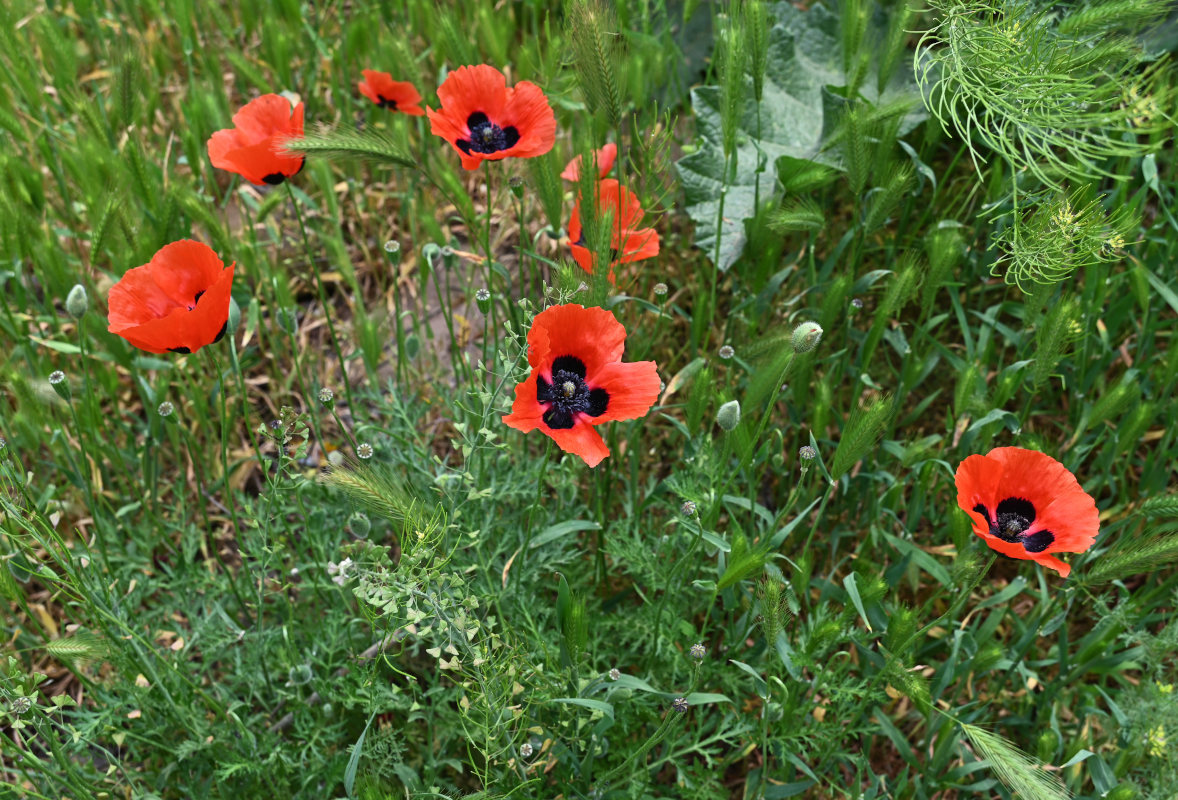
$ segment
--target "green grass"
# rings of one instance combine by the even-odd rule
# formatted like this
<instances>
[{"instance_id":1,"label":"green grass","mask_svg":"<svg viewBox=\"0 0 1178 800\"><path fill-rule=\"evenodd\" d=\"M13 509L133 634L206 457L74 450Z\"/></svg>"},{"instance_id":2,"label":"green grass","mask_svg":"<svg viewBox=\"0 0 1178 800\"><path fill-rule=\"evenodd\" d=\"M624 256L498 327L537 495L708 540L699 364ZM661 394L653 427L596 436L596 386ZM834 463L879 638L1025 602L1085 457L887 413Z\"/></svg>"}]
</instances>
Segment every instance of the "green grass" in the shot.
<instances>
[{"instance_id":1,"label":"green grass","mask_svg":"<svg viewBox=\"0 0 1178 800\"><path fill-rule=\"evenodd\" d=\"M19 797L368 797L761 798L1171 797L1178 776L1174 557L1178 286L1172 120L1155 120L1096 163L1092 213L1131 221L1125 245L1092 258L1060 245L1046 209L1062 201L1029 172L1015 173L992 145L929 118L916 87L915 41L941 18L893 3L796 10L789 4L568 3L307 3L294 0L15 3L0 7L0 448L1 795ZM601 427L612 455L597 468L499 422L527 371L524 344L532 316L556 301L606 305L628 329L626 361L653 359L667 388L645 418ZM1005 444L1043 450L1070 468L1101 509L1101 536L1065 581L1029 561L993 559L955 503L954 470L965 457ZM546 157L490 163L468 174L426 121L377 110L354 90L364 67L413 81L433 108L445 70L480 62L541 85L558 117L557 147ZM192 355L148 355L105 330L109 286L169 241L199 238L237 267L234 295L241 319L223 341ZM309 129L382 131L382 154L315 153L289 189L260 190L210 165L204 144L249 98L291 91L305 103ZM621 143L617 175L640 197L662 239L659 258L620 267L617 287L574 266L562 236L578 187L555 178L567 160L611 139ZM1129 28L1158 9L1127 3L1122 17L1035 18L1049 36ZM1054 283L1011 285L1011 246L1045 242ZM804 321L824 329L814 349L794 351L792 331ZM1164 63L1149 73L1164 109L1174 78ZM738 400L741 421L726 432L716 412ZM90 303L79 317L65 307L76 284Z\"/></svg>"}]
</instances>

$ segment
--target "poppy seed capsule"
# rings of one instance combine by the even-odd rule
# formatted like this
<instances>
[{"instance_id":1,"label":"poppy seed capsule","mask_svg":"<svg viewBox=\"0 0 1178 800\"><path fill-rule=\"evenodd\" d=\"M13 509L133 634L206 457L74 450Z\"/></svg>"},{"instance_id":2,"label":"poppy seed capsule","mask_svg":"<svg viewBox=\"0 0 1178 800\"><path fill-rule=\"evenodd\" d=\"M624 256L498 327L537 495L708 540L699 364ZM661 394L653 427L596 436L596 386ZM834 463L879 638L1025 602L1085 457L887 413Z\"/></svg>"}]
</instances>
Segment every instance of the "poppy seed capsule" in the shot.
<instances>
[{"instance_id":1,"label":"poppy seed capsule","mask_svg":"<svg viewBox=\"0 0 1178 800\"><path fill-rule=\"evenodd\" d=\"M718 410L716 419L717 423L725 432L729 432L736 428L740 421L741 417L741 411L739 401L735 400L731 400L723 404Z\"/></svg>"},{"instance_id":2,"label":"poppy seed capsule","mask_svg":"<svg viewBox=\"0 0 1178 800\"><path fill-rule=\"evenodd\" d=\"M491 293L485 288L480 288L475 295L476 304L481 313L486 314L491 310Z\"/></svg>"},{"instance_id":3,"label":"poppy seed capsule","mask_svg":"<svg viewBox=\"0 0 1178 800\"><path fill-rule=\"evenodd\" d=\"M60 370L56 370L49 375L48 380L50 384L59 397L67 401L71 398L70 386L64 373Z\"/></svg>"},{"instance_id":4,"label":"poppy seed capsule","mask_svg":"<svg viewBox=\"0 0 1178 800\"><path fill-rule=\"evenodd\" d=\"M85 314L88 309L88 296L85 287L80 284L76 284L69 292L65 303L66 310L74 319L79 319Z\"/></svg>"},{"instance_id":5,"label":"poppy seed capsule","mask_svg":"<svg viewBox=\"0 0 1178 800\"><path fill-rule=\"evenodd\" d=\"M823 333L821 326L813 322L803 322L794 329L792 336L792 344L795 352L807 352L814 349L819 342Z\"/></svg>"}]
</instances>

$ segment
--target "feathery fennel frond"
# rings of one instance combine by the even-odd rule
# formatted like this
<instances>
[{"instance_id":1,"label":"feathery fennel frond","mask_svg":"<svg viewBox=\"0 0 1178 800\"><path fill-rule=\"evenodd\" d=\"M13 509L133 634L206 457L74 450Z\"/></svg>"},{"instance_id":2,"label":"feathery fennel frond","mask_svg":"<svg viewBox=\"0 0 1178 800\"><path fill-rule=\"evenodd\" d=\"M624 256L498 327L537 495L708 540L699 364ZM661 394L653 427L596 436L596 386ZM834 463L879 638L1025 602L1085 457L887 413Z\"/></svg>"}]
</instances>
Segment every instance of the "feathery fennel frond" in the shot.
<instances>
[{"instance_id":1,"label":"feathery fennel frond","mask_svg":"<svg viewBox=\"0 0 1178 800\"><path fill-rule=\"evenodd\" d=\"M1056 26L1052 17L1027 3L1006 3L995 0L936 1L932 5L943 13L942 22L921 37L916 56L916 75L925 104L946 130L952 128L965 142L979 165L990 151L1007 161L1015 171L1026 170L1045 186L1060 192L1064 185L1102 177L1125 178L1107 171L1104 162L1113 157L1143 155L1155 147L1146 138L1170 124L1163 111L1160 61L1141 67L1144 57L1132 39L1105 34L1067 35L1067 18Z\"/></svg>"}]
</instances>

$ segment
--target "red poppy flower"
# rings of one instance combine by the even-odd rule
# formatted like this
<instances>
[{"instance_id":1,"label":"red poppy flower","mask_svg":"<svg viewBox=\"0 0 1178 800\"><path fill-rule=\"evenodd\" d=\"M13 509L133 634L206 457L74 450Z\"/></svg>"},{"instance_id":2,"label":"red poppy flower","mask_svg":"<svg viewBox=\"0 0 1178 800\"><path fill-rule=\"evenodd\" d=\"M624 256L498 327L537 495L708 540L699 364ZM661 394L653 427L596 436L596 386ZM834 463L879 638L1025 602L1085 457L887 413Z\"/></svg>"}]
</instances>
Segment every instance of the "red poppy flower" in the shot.
<instances>
[{"instance_id":1,"label":"red poppy flower","mask_svg":"<svg viewBox=\"0 0 1178 800\"><path fill-rule=\"evenodd\" d=\"M136 347L152 353L178 352L190 353L219 340L226 331L235 263L226 268L212 249L202 243L190 240L182 240L163 246L147 264L128 270L109 292L108 330L119 335Z\"/></svg>"},{"instance_id":2,"label":"red poppy flower","mask_svg":"<svg viewBox=\"0 0 1178 800\"><path fill-rule=\"evenodd\" d=\"M621 363L626 334L624 327L606 309L566 304L548 308L536 316L528 335L530 374L517 388L511 414L503 417L505 424L527 433L537 428L553 439L562 450L579 456L593 468L610 453L594 426L613 420L635 419L645 415L658 396L661 384L654 361Z\"/></svg>"},{"instance_id":3,"label":"red poppy flower","mask_svg":"<svg viewBox=\"0 0 1178 800\"><path fill-rule=\"evenodd\" d=\"M437 91L441 106L440 110L426 109L433 134L442 137L459 151L463 168L475 170L483 160L497 160L508 157L534 157L548 152L554 146L556 125L554 113L541 89L531 82L523 81L508 89L503 73L488 65L463 66L450 73Z\"/></svg>"},{"instance_id":4,"label":"red poppy flower","mask_svg":"<svg viewBox=\"0 0 1178 800\"><path fill-rule=\"evenodd\" d=\"M237 173L255 185L269 184L276 185L297 174L302 169L305 159L301 156L284 154L283 144L288 140L302 137L304 132L304 105L299 103L292 108L288 99L276 94L268 94L257 98L240 109L233 117L235 128L216 131L208 141L208 149L210 160L214 167Z\"/></svg>"},{"instance_id":5,"label":"red poppy flower","mask_svg":"<svg viewBox=\"0 0 1178 800\"><path fill-rule=\"evenodd\" d=\"M358 89L362 94L380 107L419 117L426 112L418 105L422 97L411 83L394 81L389 73L363 69L364 80L358 83Z\"/></svg>"},{"instance_id":6,"label":"red poppy flower","mask_svg":"<svg viewBox=\"0 0 1178 800\"><path fill-rule=\"evenodd\" d=\"M604 220L608 219L611 229L611 255L609 277L611 283L615 282L614 267L619 264L635 262L656 256L659 252L659 235L653 228L637 228L641 223L644 213L639 200L615 179L608 179L597 182L597 202L599 216ZM580 215L581 199L579 195L571 215L568 232L573 257L580 266L588 272L594 273L594 254L585 246Z\"/></svg>"},{"instance_id":7,"label":"red poppy flower","mask_svg":"<svg viewBox=\"0 0 1178 800\"><path fill-rule=\"evenodd\" d=\"M594 153L594 161L596 165L599 179L605 178L611 171L615 162L617 153L617 144L610 142ZM582 158L579 154L568 163L560 177L568 181L577 182L580 178L580 166Z\"/></svg>"},{"instance_id":8,"label":"red poppy flower","mask_svg":"<svg viewBox=\"0 0 1178 800\"><path fill-rule=\"evenodd\" d=\"M1067 564L1048 554L1059 552L1084 552L1093 544L1099 530L1099 514L1093 498L1083 491L1074 475L1057 461L1044 453L1015 447L998 447L984 455L971 455L958 466L955 478L959 505L973 520L973 530L994 550L1010 557L1031 560L1055 570L1065 579L1071 571Z\"/></svg>"}]
</instances>

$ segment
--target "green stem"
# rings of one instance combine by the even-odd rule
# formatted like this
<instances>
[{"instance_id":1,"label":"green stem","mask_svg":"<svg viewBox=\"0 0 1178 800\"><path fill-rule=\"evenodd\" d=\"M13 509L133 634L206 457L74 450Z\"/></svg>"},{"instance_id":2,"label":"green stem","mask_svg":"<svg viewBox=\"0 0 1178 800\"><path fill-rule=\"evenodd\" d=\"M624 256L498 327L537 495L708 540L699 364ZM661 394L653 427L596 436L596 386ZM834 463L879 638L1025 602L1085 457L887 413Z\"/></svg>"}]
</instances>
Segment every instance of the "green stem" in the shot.
<instances>
[{"instance_id":1,"label":"green stem","mask_svg":"<svg viewBox=\"0 0 1178 800\"><path fill-rule=\"evenodd\" d=\"M313 271L318 298L323 309L332 347L339 362L344 391L351 412L354 416L358 411L352 393L347 371L347 367L335 328L330 308L317 263L311 252L308 236L300 206L294 194L292 184L287 180L285 184L298 222L304 248L305 256ZM303 387L311 390L314 395L314 387Z\"/></svg>"}]
</instances>

